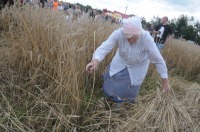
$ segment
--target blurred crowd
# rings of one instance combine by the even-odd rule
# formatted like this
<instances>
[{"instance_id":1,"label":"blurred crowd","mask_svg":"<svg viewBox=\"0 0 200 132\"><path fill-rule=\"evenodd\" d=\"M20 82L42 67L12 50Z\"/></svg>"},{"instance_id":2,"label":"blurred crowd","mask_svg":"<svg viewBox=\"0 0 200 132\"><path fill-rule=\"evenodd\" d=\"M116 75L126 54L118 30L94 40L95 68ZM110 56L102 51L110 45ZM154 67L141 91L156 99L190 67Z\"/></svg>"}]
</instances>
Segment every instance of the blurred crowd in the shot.
<instances>
[{"instance_id":1,"label":"blurred crowd","mask_svg":"<svg viewBox=\"0 0 200 132\"><path fill-rule=\"evenodd\" d=\"M92 9L86 6L85 7L81 6L80 8L80 5L76 3L72 3L63 1L53 0L20 0L20 3L23 5L27 5L27 4L31 6L35 6L35 5L42 8L48 8L52 10L57 11L64 12L66 15L66 19L69 21L73 21L81 17L85 17L86 15L90 17L94 20L101 20L110 22L115 24L119 24L121 23L121 19L116 19L116 18L109 15L106 15L107 10L102 10Z\"/></svg>"}]
</instances>

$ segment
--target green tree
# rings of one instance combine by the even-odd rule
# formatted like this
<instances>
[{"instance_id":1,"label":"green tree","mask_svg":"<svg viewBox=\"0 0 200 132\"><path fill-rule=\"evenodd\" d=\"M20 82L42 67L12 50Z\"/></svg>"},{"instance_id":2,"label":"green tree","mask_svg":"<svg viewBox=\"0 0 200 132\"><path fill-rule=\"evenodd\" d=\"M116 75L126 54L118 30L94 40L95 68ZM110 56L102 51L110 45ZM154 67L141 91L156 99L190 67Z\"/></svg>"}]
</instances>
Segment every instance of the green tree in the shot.
<instances>
[{"instance_id":1,"label":"green tree","mask_svg":"<svg viewBox=\"0 0 200 132\"><path fill-rule=\"evenodd\" d=\"M92 10L94 9L90 6L88 5L87 4L86 9L87 11Z\"/></svg>"},{"instance_id":2,"label":"green tree","mask_svg":"<svg viewBox=\"0 0 200 132\"><path fill-rule=\"evenodd\" d=\"M175 32L176 24L176 18L175 18L171 20L169 20L169 23L168 21L170 28L171 26L172 31Z\"/></svg>"},{"instance_id":3,"label":"green tree","mask_svg":"<svg viewBox=\"0 0 200 132\"><path fill-rule=\"evenodd\" d=\"M158 15L156 18L155 15L151 21L152 24L156 26L157 25L159 25L161 21L161 19Z\"/></svg>"},{"instance_id":4,"label":"green tree","mask_svg":"<svg viewBox=\"0 0 200 132\"><path fill-rule=\"evenodd\" d=\"M197 21L194 26L196 35L195 36L194 42L195 41L199 46L200 44L200 22L198 21Z\"/></svg>"},{"instance_id":5,"label":"green tree","mask_svg":"<svg viewBox=\"0 0 200 132\"><path fill-rule=\"evenodd\" d=\"M143 16L142 18L142 25L145 30L147 30L148 26L148 24L145 18Z\"/></svg>"},{"instance_id":6,"label":"green tree","mask_svg":"<svg viewBox=\"0 0 200 132\"><path fill-rule=\"evenodd\" d=\"M85 10L85 6L79 3L76 4L79 6L81 10Z\"/></svg>"},{"instance_id":7,"label":"green tree","mask_svg":"<svg viewBox=\"0 0 200 132\"><path fill-rule=\"evenodd\" d=\"M183 37L184 39L184 35L186 35L186 32L185 34L188 25L188 17L184 15L181 15L177 20L175 29L174 33L177 38Z\"/></svg>"},{"instance_id":8,"label":"green tree","mask_svg":"<svg viewBox=\"0 0 200 132\"><path fill-rule=\"evenodd\" d=\"M185 36L183 38L187 40L191 40L194 41L195 39L196 33L194 27L192 25L188 25L185 30L183 34Z\"/></svg>"}]
</instances>

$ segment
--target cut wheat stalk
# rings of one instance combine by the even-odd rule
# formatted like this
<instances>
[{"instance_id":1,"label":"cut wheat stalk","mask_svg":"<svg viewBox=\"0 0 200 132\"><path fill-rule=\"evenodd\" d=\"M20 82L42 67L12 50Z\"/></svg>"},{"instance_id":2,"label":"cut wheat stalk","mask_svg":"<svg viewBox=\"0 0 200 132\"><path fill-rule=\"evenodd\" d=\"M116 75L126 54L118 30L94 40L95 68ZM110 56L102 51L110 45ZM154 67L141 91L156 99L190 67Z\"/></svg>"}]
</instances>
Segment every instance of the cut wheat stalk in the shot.
<instances>
[{"instance_id":1,"label":"cut wheat stalk","mask_svg":"<svg viewBox=\"0 0 200 132\"><path fill-rule=\"evenodd\" d=\"M165 93L161 92L159 90L155 93L157 94L152 94L150 102L140 106L140 111L136 112L128 121L124 126L120 126L119 129L121 131L125 131L127 132L136 130L140 131L151 132L157 131L162 132L169 132L190 131L196 131L196 126L192 120L190 116L183 105L182 105L180 101L178 101L172 92Z\"/></svg>"}]
</instances>

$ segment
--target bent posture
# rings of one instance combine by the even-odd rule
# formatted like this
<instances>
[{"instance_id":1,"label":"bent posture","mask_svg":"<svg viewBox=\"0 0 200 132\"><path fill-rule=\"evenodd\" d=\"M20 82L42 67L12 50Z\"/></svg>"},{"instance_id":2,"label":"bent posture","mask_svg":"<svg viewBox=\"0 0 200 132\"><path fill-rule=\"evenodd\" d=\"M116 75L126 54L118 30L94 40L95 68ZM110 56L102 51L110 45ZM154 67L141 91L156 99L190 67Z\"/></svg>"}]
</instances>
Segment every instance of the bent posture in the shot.
<instances>
[{"instance_id":1,"label":"bent posture","mask_svg":"<svg viewBox=\"0 0 200 132\"><path fill-rule=\"evenodd\" d=\"M98 69L99 64L112 49L116 46L118 46L118 50L117 50L115 55L103 76L104 80L103 88L104 94L115 102L134 102L139 90L142 83L147 73L148 68L150 62L155 64L162 81L162 87L164 91L169 90L168 77L167 68L165 62L158 49L151 35L147 31L143 30L140 18L136 17L132 17L124 21L122 27L114 31L105 42L102 43L96 50L93 55L93 59L86 67L87 72L92 73Z\"/></svg>"}]
</instances>

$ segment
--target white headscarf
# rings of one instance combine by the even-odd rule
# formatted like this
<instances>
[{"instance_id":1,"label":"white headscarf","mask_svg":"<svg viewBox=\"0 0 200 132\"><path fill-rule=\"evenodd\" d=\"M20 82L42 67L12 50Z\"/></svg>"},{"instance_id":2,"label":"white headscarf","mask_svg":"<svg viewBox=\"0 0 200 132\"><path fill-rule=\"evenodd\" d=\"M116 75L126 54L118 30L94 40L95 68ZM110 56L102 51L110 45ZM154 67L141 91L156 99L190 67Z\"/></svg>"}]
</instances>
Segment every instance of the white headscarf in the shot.
<instances>
[{"instance_id":1,"label":"white headscarf","mask_svg":"<svg viewBox=\"0 0 200 132\"><path fill-rule=\"evenodd\" d=\"M124 33L126 38L130 38L134 35L142 34L141 33L143 28L142 27L142 22L141 24L142 19L140 17L134 16L136 17L131 17L127 19L123 20L122 27Z\"/></svg>"}]
</instances>

